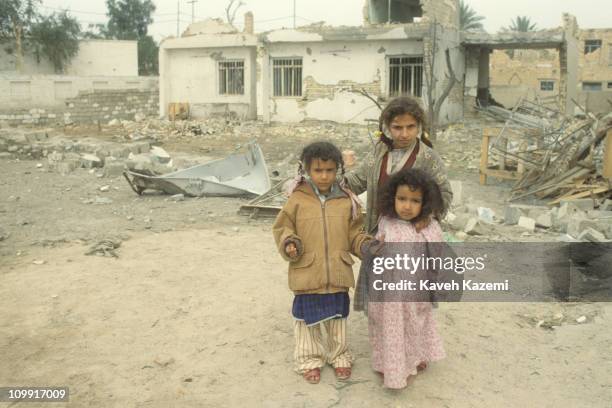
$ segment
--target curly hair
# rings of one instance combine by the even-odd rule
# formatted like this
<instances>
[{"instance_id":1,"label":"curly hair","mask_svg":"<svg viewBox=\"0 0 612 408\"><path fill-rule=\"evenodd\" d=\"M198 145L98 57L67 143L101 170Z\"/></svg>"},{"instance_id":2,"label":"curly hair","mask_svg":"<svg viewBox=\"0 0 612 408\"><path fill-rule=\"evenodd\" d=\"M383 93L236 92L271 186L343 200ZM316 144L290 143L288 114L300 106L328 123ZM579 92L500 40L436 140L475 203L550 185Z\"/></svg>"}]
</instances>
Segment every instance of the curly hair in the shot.
<instances>
[{"instance_id":1,"label":"curly hair","mask_svg":"<svg viewBox=\"0 0 612 408\"><path fill-rule=\"evenodd\" d=\"M438 185L430 175L424 171L419 169L404 169L395 174L385 183L379 196L378 209L381 215L398 218L395 208L395 197L399 186L406 185L413 191L420 190L423 196L423 202L421 212L419 216L412 220L413 223L427 218L431 215L439 219L444 210L444 205L440 189Z\"/></svg>"},{"instance_id":2,"label":"curly hair","mask_svg":"<svg viewBox=\"0 0 612 408\"><path fill-rule=\"evenodd\" d=\"M386 106L381 113L379 120L379 129L383 134L380 140L391 148L393 143L392 139L385 135L383 130L385 127L389 129L392 122L397 116L408 114L414 117L420 127L425 129L427 126L427 122L426 115L423 109L416 99L406 96L403 96L392 99ZM431 146L428 140L423 140L427 145ZM425 137L424 133L421 137Z\"/></svg>"},{"instance_id":3,"label":"curly hair","mask_svg":"<svg viewBox=\"0 0 612 408\"><path fill-rule=\"evenodd\" d=\"M299 171L298 169L299 174L304 174L304 172L309 170L313 160L320 159L318 160L326 161L331 160L335 162L337 167L341 170L341 174L343 178L345 172L342 154L338 148L333 143L322 141L314 142L304 147L300 156Z\"/></svg>"}]
</instances>

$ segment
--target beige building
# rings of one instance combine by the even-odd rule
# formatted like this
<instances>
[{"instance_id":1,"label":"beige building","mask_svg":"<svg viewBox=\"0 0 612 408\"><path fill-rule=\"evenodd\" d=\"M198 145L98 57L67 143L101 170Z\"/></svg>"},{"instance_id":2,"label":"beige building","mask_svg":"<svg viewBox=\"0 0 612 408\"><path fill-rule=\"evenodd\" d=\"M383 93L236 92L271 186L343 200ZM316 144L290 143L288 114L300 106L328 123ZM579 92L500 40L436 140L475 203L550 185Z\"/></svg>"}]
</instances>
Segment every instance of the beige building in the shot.
<instances>
[{"instance_id":1,"label":"beige building","mask_svg":"<svg viewBox=\"0 0 612 408\"><path fill-rule=\"evenodd\" d=\"M560 67L558 51L554 49L534 50L527 49L510 52L498 50L493 52L490 59L491 81L491 94L496 101L507 107L512 107L522 97L553 103L559 96ZM581 29L579 33L577 94L577 101L590 111L605 112L612 110L612 29Z\"/></svg>"}]
</instances>

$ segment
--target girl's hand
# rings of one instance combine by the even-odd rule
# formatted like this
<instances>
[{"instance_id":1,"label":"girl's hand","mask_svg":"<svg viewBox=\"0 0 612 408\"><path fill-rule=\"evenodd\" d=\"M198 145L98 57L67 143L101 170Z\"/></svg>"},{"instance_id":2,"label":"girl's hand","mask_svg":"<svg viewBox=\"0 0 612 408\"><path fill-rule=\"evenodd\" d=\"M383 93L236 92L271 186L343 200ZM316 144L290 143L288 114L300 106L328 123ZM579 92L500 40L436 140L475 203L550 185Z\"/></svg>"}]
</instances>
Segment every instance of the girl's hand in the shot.
<instances>
[{"instance_id":1,"label":"girl's hand","mask_svg":"<svg viewBox=\"0 0 612 408\"><path fill-rule=\"evenodd\" d=\"M421 230L425 229L431 222L431 216L430 216L426 218L418 221L414 224L414 226L417 232L421 232Z\"/></svg>"},{"instance_id":2,"label":"girl's hand","mask_svg":"<svg viewBox=\"0 0 612 408\"><path fill-rule=\"evenodd\" d=\"M297 258L298 254L298 251L296 246L294 243L290 242L285 247L285 253L291 258Z\"/></svg>"}]
</instances>

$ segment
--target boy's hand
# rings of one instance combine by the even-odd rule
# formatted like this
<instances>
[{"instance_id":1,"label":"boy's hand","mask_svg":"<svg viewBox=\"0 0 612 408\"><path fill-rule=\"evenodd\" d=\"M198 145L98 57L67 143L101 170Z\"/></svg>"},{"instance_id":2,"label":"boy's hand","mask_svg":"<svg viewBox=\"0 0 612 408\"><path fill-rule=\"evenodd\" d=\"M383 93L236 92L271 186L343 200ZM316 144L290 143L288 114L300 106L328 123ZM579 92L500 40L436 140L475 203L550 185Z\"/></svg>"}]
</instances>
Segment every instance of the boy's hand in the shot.
<instances>
[{"instance_id":1,"label":"boy's hand","mask_svg":"<svg viewBox=\"0 0 612 408\"><path fill-rule=\"evenodd\" d=\"M285 247L285 253L291 258L297 258L298 254L298 251L296 246L294 243L290 242Z\"/></svg>"},{"instance_id":2,"label":"boy's hand","mask_svg":"<svg viewBox=\"0 0 612 408\"><path fill-rule=\"evenodd\" d=\"M384 241L385 238L383 234L378 240L372 240L368 241L363 244L361 249L362 255L366 255L377 256L381 253L385 242Z\"/></svg>"}]
</instances>

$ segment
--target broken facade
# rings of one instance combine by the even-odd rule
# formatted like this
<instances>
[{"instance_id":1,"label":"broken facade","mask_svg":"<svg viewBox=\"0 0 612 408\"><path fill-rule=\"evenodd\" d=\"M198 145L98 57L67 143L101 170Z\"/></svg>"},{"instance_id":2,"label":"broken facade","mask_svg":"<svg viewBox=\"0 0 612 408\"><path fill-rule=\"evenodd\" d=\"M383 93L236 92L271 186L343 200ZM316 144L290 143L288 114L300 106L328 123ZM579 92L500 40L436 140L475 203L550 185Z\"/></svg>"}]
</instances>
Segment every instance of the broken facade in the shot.
<instances>
[{"instance_id":1,"label":"broken facade","mask_svg":"<svg viewBox=\"0 0 612 408\"><path fill-rule=\"evenodd\" d=\"M364 119L379 117L379 110L369 97L382 101L396 95L410 94L423 98L426 105L432 71L437 80L433 81L434 95L440 95L448 82L445 50L449 50L452 67L458 78L463 78L464 58L459 44L458 19L458 2L454 0L420 2L421 13L416 11L414 1L393 2L392 16L398 13L392 24L377 24L378 1L367 2L366 24L361 27L331 27L319 25L271 31L257 35L252 32L252 15L247 14L245 27L251 27L241 34L218 20L194 24L179 38L168 38L160 45L160 114L166 116L171 103L189 103L192 117L201 117L211 114L232 112L242 117L267 121L294 122L311 119L363 123ZM455 86L441 110L440 118L444 122L459 120L462 115L462 86Z\"/></svg>"},{"instance_id":2,"label":"broken facade","mask_svg":"<svg viewBox=\"0 0 612 408\"><path fill-rule=\"evenodd\" d=\"M527 97L531 99L552 100L558 98L561 75L559 53L555 48L545 50L519 50L512 55L503 51L495 51L491 56L491 91L494 98L499 102L509 107L514 106L520 97ZM579 30L578 47L576 92L578 102L590 111L599 112L608 112L612 105L606 101L612 98L612 29L585 29Z\"/></svg>"},{"instance_id":3,"label":"broken facade","mask_svg":"<svg viewBox=\"0 0 612 408\"><path fill-rule=\"evenodd\" d=\"M491 96L491 70L494 66L491 62L491 54L497 49L511 54L519 50L556 50L558 61L558 93L553 102L559 110L573 115L575 106L578 65L578 27L575 17L564 13L563 20L563 26L557 29L532 32L506 32L493 35L485 33L465 33L463 41L467 53L466 72L466 102L471 105L487 106L496 101Z\"/></svg>"}]
</instances>

